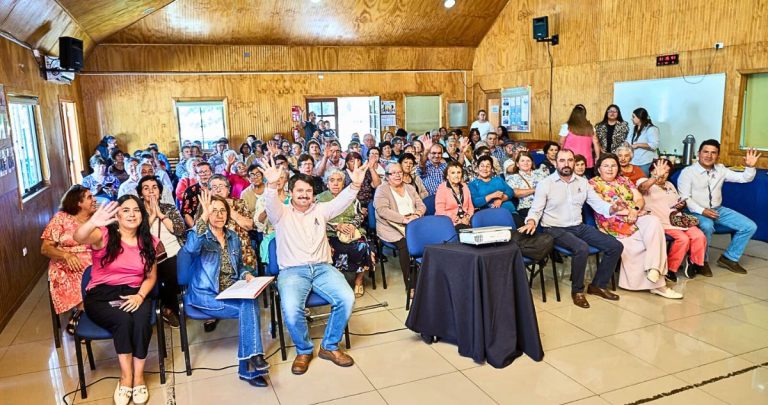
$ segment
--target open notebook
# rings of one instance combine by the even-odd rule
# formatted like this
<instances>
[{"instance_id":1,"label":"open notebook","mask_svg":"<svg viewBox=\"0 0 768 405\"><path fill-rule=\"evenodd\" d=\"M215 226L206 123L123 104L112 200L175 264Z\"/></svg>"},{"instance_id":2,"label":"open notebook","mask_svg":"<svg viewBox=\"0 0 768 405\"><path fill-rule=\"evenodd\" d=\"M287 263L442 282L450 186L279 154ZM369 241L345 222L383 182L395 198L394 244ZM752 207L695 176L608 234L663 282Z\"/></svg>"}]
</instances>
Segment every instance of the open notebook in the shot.
<instances>
[{"instance_id":1,"label":"open notebook","mask_svg":"<svg viewBox=\"0 0 768 405\"><path fill-rule=\"evenodd\" d=\"M236 282L231 286L219 294L215 299L254 299L260 295L275 278L271 276L267 276L263 277L255 277L251 282L247 282L244 280L240 280Z\"/></svg>"}]
</instances>

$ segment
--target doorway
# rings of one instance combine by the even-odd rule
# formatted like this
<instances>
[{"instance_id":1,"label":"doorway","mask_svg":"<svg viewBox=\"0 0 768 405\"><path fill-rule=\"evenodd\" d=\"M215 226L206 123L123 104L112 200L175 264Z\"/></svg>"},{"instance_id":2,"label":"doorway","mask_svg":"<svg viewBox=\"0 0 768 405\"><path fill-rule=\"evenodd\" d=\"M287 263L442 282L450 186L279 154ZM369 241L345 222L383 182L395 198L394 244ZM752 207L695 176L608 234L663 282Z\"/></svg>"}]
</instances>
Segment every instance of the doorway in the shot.
<instances>
[{"instance_id":1,"label":"doorway","mask_svg":"<svg viewBox=\"0 0 768 405\"><path fill-rule=\"evenodd\" d=\"M78 122L76 104L71 101L60 101L60 109L62 120L62 126L64 134L66 149L67 168L70 185L79 184L82 182L84 168L83 164Z\"/></svg>"},{"instance_id":2,"label":"doorway","mask_svg":"<svg viewBox=\"0 0 768 405\"><path fill-rule=\"evenodd\" d=\"M491 124L494 132L496 129L500 124L500 112L501 97L500 92L496 92L487 94L487 119Z\"/></svg>"}]
</instances>

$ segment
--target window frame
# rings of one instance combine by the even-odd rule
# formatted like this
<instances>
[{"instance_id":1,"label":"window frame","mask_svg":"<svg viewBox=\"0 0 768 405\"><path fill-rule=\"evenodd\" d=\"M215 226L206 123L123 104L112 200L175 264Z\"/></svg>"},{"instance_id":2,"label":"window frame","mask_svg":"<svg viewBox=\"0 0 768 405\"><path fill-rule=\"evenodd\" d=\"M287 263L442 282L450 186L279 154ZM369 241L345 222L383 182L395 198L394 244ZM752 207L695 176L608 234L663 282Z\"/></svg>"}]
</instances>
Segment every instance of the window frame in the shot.
<instances>
[{"instance_id":1,"label":"window frame","mask_svg":"<svg viewBox=\"0 0 768 405\"><path fill-rule=\"evenodd\" d=\"M39 97L33 95L21 94L9 94L7 100L9 120L14 153L14 159L16 166L16 172L19 196L23 207L23 204L38 195L44 190L50 186L50 174L46 141L42 123L42 111ZM27 118L31 118L33 122L31 128L34 132L34 139L37 150L37 163L40 180L26 189L24 182L28 176L22 163L21 136L21 131L18 131L14 123L14 114L12 111L14 105L22 105L31 107ZM26 137L23 143L28 144Z\"/></svg>"},{"instance_id":2,"label":"window frame","mask_svg":"<svg viewBox=\"0 0 768 405\"><path fill-rule=\"evenodd\" d=\"M182 122L179 113L179 105L184 106L184 104L191 106L198 103L201 106L208 104L221 103L222 109L222 114L224 129L224 135L229 141L230 137L230 130L227 97L206 97L202 98L173 98L173 105L177 127L177 134L179 142L179 148L183 147L184 141L182 134ZM206 139L203 133L203 151L201 152L208 153L214 151L216 147L205 149L205 141ZM218 137L211 141L214 145ZM181 154L180 149L178 154Z\"/></svg>"},{"instance_id":3,"label":"window frame","mask_svg":"<svg viewBox=\"0 0 768 405\"><path fill-rule=\"evenodd\" d=\"M338 134L338 102L337 97L320 97L316 98L305 98L306 116L301 119L308 119L309 112L316 112L316 123L321 120L325 121L325 117L333 117L333 130ZM321 115L320 112L311 110L309 106L311 102L312 103L321 103L325 103L330 101L334 106L334 114L325 114Z\"/></svg>"},{"instance_id":4,"label":"window frame","mask_svg":"<svg viewBox=\"0 0 768 405\"><path fill-rule=\"evenodd\" d=\"M730 151L732 156L741 156L742 151L747 150L749 147L745 145L745 130L747 115L747 91L750 77L754 75L768 75L768 70L762 69L750 69L748 70L740 70L737 72L741 75L738 111L738 117L736 121L737 125L737 133L739 137L738 145L736 151ZM761 151L768 151L768 144L761 147L755 147L756 150Z\"/></svg>"}]
</instances>

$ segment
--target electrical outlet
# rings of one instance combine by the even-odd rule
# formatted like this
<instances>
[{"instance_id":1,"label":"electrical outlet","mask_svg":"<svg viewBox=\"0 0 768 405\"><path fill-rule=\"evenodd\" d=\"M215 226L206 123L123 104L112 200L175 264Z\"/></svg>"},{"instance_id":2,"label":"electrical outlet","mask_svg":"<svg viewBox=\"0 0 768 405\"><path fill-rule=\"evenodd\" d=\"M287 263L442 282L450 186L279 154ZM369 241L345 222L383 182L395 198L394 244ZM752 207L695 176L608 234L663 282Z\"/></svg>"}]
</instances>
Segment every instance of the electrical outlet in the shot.
<instances>
[{"instance_id":1,"label":"electrical outlet","mask_svg":"<svg viewBox=\"0 0 768 405\"><path fill-rule=\"evenodd\" d=\"M724 47L724 43L722 42L718 42L714 44L714 48L717 50L725 48Z\"/></svg>"},{"instance_id":2,"label":"electrical outlet","mask_svg":"<svg viewBox=\"0 0 768 405\"><path fill-rule=\"evenodd\" d=\"M27 256L28 252L28 251L27 247L23 247L22 251L22 255L25 257Z\"/></svg>"}]
</instances>

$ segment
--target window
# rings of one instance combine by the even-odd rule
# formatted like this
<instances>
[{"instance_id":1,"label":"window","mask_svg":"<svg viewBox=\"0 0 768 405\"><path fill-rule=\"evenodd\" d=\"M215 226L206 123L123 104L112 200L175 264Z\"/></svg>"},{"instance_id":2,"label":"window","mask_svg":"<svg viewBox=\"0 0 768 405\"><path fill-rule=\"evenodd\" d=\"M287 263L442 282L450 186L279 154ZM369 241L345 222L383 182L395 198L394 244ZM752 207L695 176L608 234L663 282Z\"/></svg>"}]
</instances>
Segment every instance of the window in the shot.
<instances>
[{"instance_id":1,"label":"window","mask_svg":"<svg viewBox=\"0 0 768 405\"><path fill-rule=\"evenodd\" d=\"M316 113L317 121L323 120L324 121L329 121L330 127L338 133L337 101L334 97L330 99L307 99L307 108L306 112L307 116L303 118L307 119L310 112Z\"/></svg>"},{"instance_id":2,"label":"window","mask_svg":"<svg viewBox=\"0 0 768 405\"><path fill-rule=\"evenodd\" d=\"M741 130L741 147L745 149L749 147L768 151L768 73L761 73L747 76L747 82L743 100L743 108Z\"/></svg>"},{"instance_id":3,"label":"window","mask_svg":"<svg viewBox=\"0 0 768 405\"><path fill-rule=\"evenodd\" d=\"M41 157L46 156L45 147L38 124L38 100L34 97L24 97L10 96L9 101L9 112L14 144L14 148L18 170L17 170L22 198L26 198L44 187L45 183L44 173L46 169L47 162Z\"/></svg>"},{"instance_id":4,"label":"window","mask_svg":"<svg viewBox=\"0 0 768 405\"><path fill-rule=\"evenodd\" d=\"M441 119L440 96L405 96L405 127L411 132L422 133L439 128Z\"/></svg>"},{"instance_id":5,"label":"window","mask_svg":"<svg viewBox=\"0 0 768 405\"><path fill-rule=\"evenodd\" d=\"M180 145L183 145L185 141L201 141L204 150L212 150L216 141L223 137L227 137L226 130L225 107L223 100L215 100L213 101L176 101L176 107L179 130Z\"/></svg>"}]
</instances>

